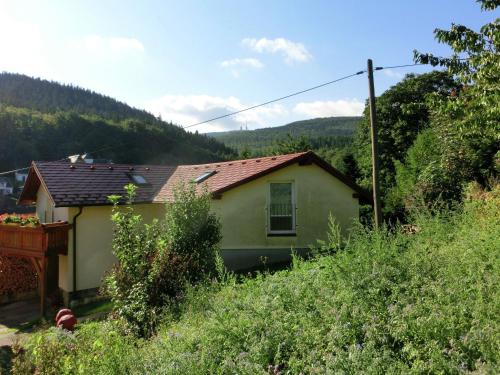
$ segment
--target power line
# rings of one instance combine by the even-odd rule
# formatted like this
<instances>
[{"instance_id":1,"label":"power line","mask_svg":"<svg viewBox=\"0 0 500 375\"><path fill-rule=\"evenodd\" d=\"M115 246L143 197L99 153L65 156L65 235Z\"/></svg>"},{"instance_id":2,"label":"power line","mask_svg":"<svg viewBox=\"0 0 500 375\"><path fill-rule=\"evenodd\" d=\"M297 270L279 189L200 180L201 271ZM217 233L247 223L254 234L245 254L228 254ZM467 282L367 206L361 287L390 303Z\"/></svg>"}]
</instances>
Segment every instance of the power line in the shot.
<instances>
[{"instance_id":1,"label":"power line","mask_svg":"<svg viewBox=\"0 0 500 375\"><path fill-rule=\"evenodd\" d=\"M13 173L20 171L26 170L30 168L31 167L24 167L26 168L21 168L8 171L4 172L0 172L0 176L3 175L5 175Z\"/></svg>"},{"instance_id":2,"label":"power line","mask_svg":"<svg viewBox=\"0 0 500 375\"><path fill-rule=\"evenodd\" d=\"M95 153L106 150L120 148L118 147L123 147L127 145L126 143L122 143L118 145L113 145L94 150L86 152L84 153L90 154ZM0 176L3 175L11 174L17 172L30 169L32 167L30 166L26 167L3 172L0 172ZM62 161L66 160L70 158L70 156L59 159L52 161L55 162Z\"/></svg>"},{"instance_id":3,"label":"power line","mask_svg":"<svg viewBox=\"0 0 500 375\"><path fill-rule=\"evenodd\" d=\"M182 127L184 129L190 128L196 126L211 122L251 110L295 96L311 91L351 78L358 75L366 73L366 70L362 70L355 73L350 74L321 84L302 90L271 100L252 106L236 111L202 121L197 123ZM415 63L413 64L408 64L391 66L379 67L374 68L374 70L393 69L416 66L423 65L427 65L429 64ZM110 146L87 152L91 154L102 151L126 146L127 144L122 144ZM4 172L0 172L0 176L17 172L29 169L31 167L25 167ZM68 157L56 160L57 161L62 161L68 159ZM459 59L463 61L468 59Z\"/></svg>"},{"instance_id":4,"label":"power line","mask_svg":"<svg viewBox=\"0 0 500 375\"><path fill-rule=\"evenodd\" d=\"M377 67L374 68L374 70L392 69L410 67L423 65L427 65L429 64L415 63L413 64L408 64L391 66Z\"/></svg>"},{"instance_id":5,"label":"power line","mask_svg":"<svg viewBox=\"0 0 500 375\"><path fill-rule=\"evenodd\" d=\"M247 111L270 104L276 102L307 92L341 81L367 72L363 70L322 84L303 90L281 97L259 104L249 107L233 112L206 120L183 127L185 129L196 126L211 122ZM412 63L414 64L409 64L389 66L379 67L374 68L374 70L393 69L409 67L425 65L429 64L417 63Z\"/></svg>"},{"instance_id":6,"label":"power line","mask_svg":"<svg viewBox=\"0 0 500 375\"><path fill-rule=\"evenodd\" d=\"M411 64L407 64L391 66L378 67L374 68L374 70L393 69L409 67L418 66L429 65L431 64L425 63L415 63ZM455 60L460 61L467 61L471 59L468 57L464 57L466 58L458 58Z\"/></svg>"},{"instance_id":7,"label":"power line","mask_svg":"<svg viewBox=\"0 0 500 375\"><path fill-rule=\"evenodd\" d=\"M238 114L247 111L270 104L298 95L338 82L367 72L364 70L348 75L342 77L313 87L296 92L274 99L265 102L233 112L223 115L219 116L200 122L182 127L185 129L207 123Z\"/></svg>"}]
</instances>

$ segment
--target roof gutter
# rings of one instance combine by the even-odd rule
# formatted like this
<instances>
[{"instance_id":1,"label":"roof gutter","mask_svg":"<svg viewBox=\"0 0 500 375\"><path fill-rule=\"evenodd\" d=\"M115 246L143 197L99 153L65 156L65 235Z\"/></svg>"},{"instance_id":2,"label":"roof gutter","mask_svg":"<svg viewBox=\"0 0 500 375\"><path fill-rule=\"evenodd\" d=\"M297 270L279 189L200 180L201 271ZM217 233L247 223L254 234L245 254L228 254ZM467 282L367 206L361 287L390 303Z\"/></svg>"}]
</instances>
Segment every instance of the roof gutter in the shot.
<instances>
[{"instance_id":1,"label":"roof gutter","mask_svg":"<svg viewBox=\"0 0 500 375\"><path fill-rule=\"evenodd\" d=\"M83 210L83 206L79 206L79 210L78 212L73 218L72 225L73 223L72 231L73 229L73 235L72 239L73 243L73 260L72 264L73 268L73 295L76 291L77 281L77 256L76 258L77 252L77 240L76 242L77 236L76 238L77 232L77 218L82 214Z\"/></svg>"}]
</instances>

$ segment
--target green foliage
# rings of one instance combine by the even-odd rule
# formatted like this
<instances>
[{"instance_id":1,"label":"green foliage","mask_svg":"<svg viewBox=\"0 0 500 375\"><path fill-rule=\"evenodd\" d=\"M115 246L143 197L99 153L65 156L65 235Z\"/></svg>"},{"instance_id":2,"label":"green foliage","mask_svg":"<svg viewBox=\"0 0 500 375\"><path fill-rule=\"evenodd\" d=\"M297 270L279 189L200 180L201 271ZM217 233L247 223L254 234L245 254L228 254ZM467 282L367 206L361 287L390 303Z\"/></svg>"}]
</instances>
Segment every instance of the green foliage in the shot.
<instances>
[{"instance_id":1,"label":"green foliage","mask_svg":"<svg viewBox=\"0 0 500 375\"><path fill-rule=\"evenodd\" d=\"M211 196L207 190L197 191L195 184L177 186L174 192L174 202L167 205L164 227L165 233L164 239L170 251L188 260L189 269L185 271L189 273L188 282L200 281L207 276L216 276L219 254L218 244L221 240L221 225L216 215L210 211Z\"/></svg>"},{"instance_id":2,"label":"green foliage","mask_svg":"<svg viewBox=\"0 0 500 375\"><path fill-rule=\"evenodd\" d=\"M0 72L0 102L11 106L27 108L46 113L69 112L98 116L109 120L118 121L133 118L145 122L151 122L156 120L153 115L143 110L136 109L114 99L89 90L83 89L77 86L60 84L56 82L14 73Z\"/></svg>"},{"instance_id":3,"label":"green foliage","mask_svg":"<svg viewBox=\"0 0 500 375\"><path fill-rule=\"evenodd\" d=\"M355 181L360 178L361 174L354 152L353 147L347 147L340 149L321 149L317 152L321 157L328 161L337 169L341 172Z\"/></svg>"},{"instance_id":4,"label":"green foliage","mask_svg":"<svg viewBox=\"0 0 500 375\"><path fill-rule=\"evenodd\" d=\"M307 138L303 135L295 139L291 134L287 134L287 135L284 139L276 141L276 142L271 148L270 153L274 155L278 155L296 153L303 152L311 150L311 146Z\"/></svg>"},{"instance_id":5,"label":"green foliage","mask_svg":"<svg viewBox=\"0 0 500 375\"><path fill-rule=\"evenodd\" d=\"M40 222L38 218L34 216L21 216L14 214L10 214L12 215L5 214L7 215L0 215L0 224L16 224L22 226L36 226L40 225Z\"/></svg>"},{"instance_id":6,"label":"green foliage","mask_svg":"<svg viewBox=\"0 0 500 375\"><path fill-rule=\"evenodd\" d=\"M328 222L327 240L317 240L317 245L311 249L313 255L330 255L334 254L344 248L347 243L341 231L340 225L332 215L330 214Z\"/></svg>"},{"instance_id":7,"label":"green foliage","mask_svg":"<svg viewBox=\"0 0 500 375\"><path fill-rule=\"evenodd\" d=\"M405 212L409 212L417 208L426 207L430 208L439 201L445 204L451 202L456 202L461 199L463 186L461 182L457 177L443 173L443 151L434 129L427 129L419 134L413 145L411 146L403 163L398 161L395 163L396 171L396 184L389 193L386 202L388 211L397 212L401 215Z\"/></svg>"},{"instance_id":8,"label":"green foliage","mask_svg":"<svg viewBox=\"0 0 500 375\"><path fill-rule=\"evenodd\" d=\"M101 95L73 87L12 74L0 73L0 160L0 171L28 166L32 160L57 160L74 154L95 151L93 157L111 159L117 163L161 163L168 164L206 162L230 159L235 157L235 152L214 139L203 135L189 133L177 126L164 122L145 112L133 108Z\"/></svg>"},{"instance_id":9,"label":"green foliage","mask_svg":"<svg viewBox=\"0 0 500 375\"><path fill-rule=\"evenodd\" d=\"M111 298L115 313L126 321L132 332L140 336L148 336L153 333L162 316L168 309L172 310L182 298L186 285L199 282L216 275L218 263L218 244L221 238L219 221L210 211L210 199L207 193L199 194L194 185L180 186L175 190L174 202L167 204L165 220L161 222L155 219L151 224L144 224L140 215L136 214L132 205L136 189L135 185L126 185L128 204L124 207L118 206L121 197L113 196L109 198L114 204L112 219L114 224L113 253L119 261L117 265L105 279L105 291Z\"/></svg>"},{"instance_id":10,"label":"green foliage","mask_svg":"<svg viewBox=\"0 0 500 375\"><path fill-rule=\"evenodd\" d=\"M99 323L88 323L80 326L75 334L53 327L46 331L33 334L22 350L18 348L13 364L12 374L30 374L34 373L47 375L76 374L119 374L138 373L138 369L141 363L139 352L141 341L123 334L123 328L111 320Z\"/></svg>"},{"instance_id":11,"label":"green foliage","mask_svg":"<svg viewBox=\"0 0 500 375\"><path fill-rule=\"evenodd\" d=\"M320 118L295 122L282 126L258 129L249 131L244 130L212 133L207 134L222 142L228 146L237 150L241 154L246 150L251 152L246 157L270 155L271 151L275 144L286 140L290 134L294 139L302 137L311 145L311 149L316 150L323 148L341 148L350 144L357 125L360 119L359 117L331 117L327 118Z\"/></svg>"},{"instance_id":12,"label":"green foliage","mask_svg":"<svg viewBox=\"0 0 500 375\"><path fill-rule=\"evenodd\" d=\"M52 360L43 343L32 339L24 356L16 362L54 372L68 363L72 373L135 374L149 373L162 374L266 374L271 373L292 374L355 373L374 374L471 373L492 374L500 371L500 351L498 336L500 329L500 192L498 188L490 193L474 192L463 211L433 216L425 212L414 216L415 234L406 234L398 229L374 232L359 227L339 252L308 261L294 260L293 269L255 277L239 283L230 278L224 283L203 284L188 290L178 318L166 322L155 337L131 344L127 336L111 336L98 354L93 345L94 339L101 338L109 323L80 326L76 332L72 349L66 351L64 341L49 349L63 355ZM80 330L89 332L81 337Z\"/></svg>"},{"instance_id":13,"label":"green foliage","mask_svg":"<svg viewBox=\"0 0 500 375\"><path fill-rule=\"evenodd\" d=\"M500 166L500 52L500 19L496 19L485 25L477 32L465 26L453 24L450 30L435 29L436 40L451 47L454 53L450 58L439 58L432 55L415 52L415 61L447 67L450 73L456 75L462 86L445 98L433 98L433 122L443 154L442 173L448 176L453 176L462 183L473 180L477 181L483 185L487 185L490 178L498 176ZM480 1L483 10L493 10L498 6L499 1Z\"/></svg>"},{"instance_id":14,"label":"green foliage","mask_svg":"<svg viewBox=\"0 0 500 375\"><path fill-rule=\"evenodd\" d=\"M408 150L415 140L420 132L430 127L430 111L428 99L431 94L440 97L447 96L456 85L452 77L446 72L435 71L430 73L419 75L409 74L400 82L390 88L376 99L376 103L379 143L380 187L383 201L385 201L388 191L395 185L396 163L404 161ZM371 144L369 110L368 105L365 109L363 120L360 124L356 135L355 146L356 159L358 163L360 176L358 181L363 187L371 188L372 171L371 162ZM386 210L386 214L390 215L390 211Z\"/></svg>"}]
</instances>

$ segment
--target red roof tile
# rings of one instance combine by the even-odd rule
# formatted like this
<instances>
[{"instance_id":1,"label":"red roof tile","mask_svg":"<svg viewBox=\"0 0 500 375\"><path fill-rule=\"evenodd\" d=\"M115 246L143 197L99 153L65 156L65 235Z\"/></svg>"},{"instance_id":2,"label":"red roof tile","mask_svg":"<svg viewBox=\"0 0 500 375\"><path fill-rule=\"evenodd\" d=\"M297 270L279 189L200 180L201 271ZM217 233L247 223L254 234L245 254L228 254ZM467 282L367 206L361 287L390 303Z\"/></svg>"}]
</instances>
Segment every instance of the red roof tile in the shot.
<instances>
[{"instance_id":1,"label":"red roof tile","mask_svg":"<svg viewBox=\"0 0 500 375\"><path fill-rule=\"evenodd\" d=\"M345 183L362 196L369 199L364 191L350 179L335 169L312 152L299 153L207 164L172 166L150 165L97 164L71 164L67 162L33 162L26 184L19 201L21 203L30 203L36 199L36 192L41 182L45 186L56 206L70 206L103 205L109 204L108 195L125 195L124 186L132 181L129 174L138 174L144 177L148 183L147 185L138 185L136 203L156 202L161 203L173 200L173 188L179 183L192 181L201 175L210 171L214 173L205 179L198 186L208 186L209 192L216 195L235 187L297 162L306 164L315 163Z\"/></svg>"},{"instance_id":2,"label":"red roof tile","mask_svg":"<svg viewBox=\"0 0 500 375\"><path fill-rule=\"evenodd\" d=\"M134 170L130 170L131 165L117 164L87 164L83 163L71 164L67 162L33 162L24 188L19 199L19 203L30 203L36 200L36 192L40 183L44 185L56 207L72 206L101 205L109 204L108 195L125 195L124 186L132 182L129 174L139 174L145 178L148 184L138 186L135 202L151 202L155 195L172 175L177 167L156 165L148 165L134 166Z\"/></svg>"},{"instance_id":3,"label":"red roof tile","mask_svg":"<svg viewBox=\"0 0 500 375\"><path fill-rule=\"evenodd\" d=\"M219 194L234 187L242 184L290 164L291 164L308 153L302 153L290 154L271 157L264 157L251 159L196 165L187 165L179 166L172 176L158 193L154 200L158 202L162 202L172 200L174 187L181 181L185 182L194 180L199 176L208 171L215 171L215 174L207 178L201 185L206 185L212 194Z\"/></svg>"}]
</instances>

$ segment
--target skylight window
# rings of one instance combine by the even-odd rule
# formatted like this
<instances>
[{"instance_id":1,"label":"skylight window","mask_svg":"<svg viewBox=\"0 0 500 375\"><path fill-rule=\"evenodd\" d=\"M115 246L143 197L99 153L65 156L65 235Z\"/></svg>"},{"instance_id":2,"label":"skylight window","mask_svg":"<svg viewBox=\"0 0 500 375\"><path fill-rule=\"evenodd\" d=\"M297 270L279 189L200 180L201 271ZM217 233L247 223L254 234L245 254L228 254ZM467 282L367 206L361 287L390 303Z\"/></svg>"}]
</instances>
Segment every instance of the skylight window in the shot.
<instances>
[{"instance_id":1,"label":"skylight window","mask_svg":"<svg viewBox=\"0 0 500 375\"><path fill-rule=\"evenodd\" d=\"M139 185L144 185L148 184L147 180L141 175L137 174L129 174L130 179L136 184Z\"/></svg>"},{"instance_id":2,"label":"skylight window","mask_svg":"<svg viewBox=\"0 0 500 375\"><path fill-rule=\"evenodd\" d=\"M196 183L200 183L216 173L216 171L212 171L214 170L205 172L197 177L194 181Z\"/></svg>"}]
</instances>

